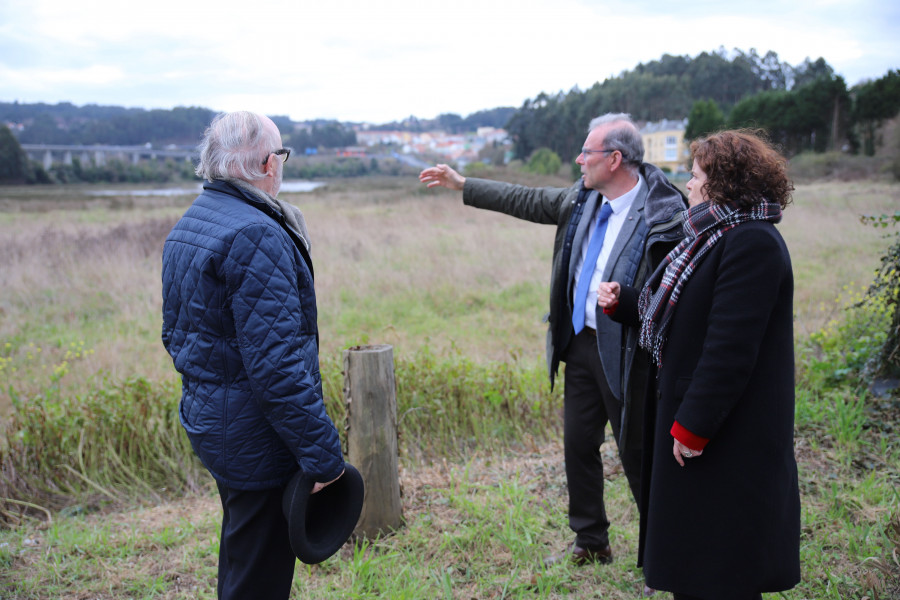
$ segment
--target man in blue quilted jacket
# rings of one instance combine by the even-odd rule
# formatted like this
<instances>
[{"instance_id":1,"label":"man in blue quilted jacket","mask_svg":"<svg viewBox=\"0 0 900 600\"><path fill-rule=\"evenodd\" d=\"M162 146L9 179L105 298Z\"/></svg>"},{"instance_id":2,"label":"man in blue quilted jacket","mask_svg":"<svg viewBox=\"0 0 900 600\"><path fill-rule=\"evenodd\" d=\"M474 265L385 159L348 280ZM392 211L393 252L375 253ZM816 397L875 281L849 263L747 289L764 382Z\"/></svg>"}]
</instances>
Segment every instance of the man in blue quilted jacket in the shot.
<instances>
[{"instance_id":1,"label":"man in blue quilted jacket","mask_svg":"<svg viewBox=\"0 0 900 600\"><path fill-rule=\"evenodd\" d=\"M217 483L223 509L219 559L218 598L288 599L295 562L281 505L283 489L298 468L315 478L314 493L341 477L345 468L338 432L325 410L318 361L317 312L308 232L301 211L277 198L289 149L282 147L279 129L269 118L245 111L217 115L203 136L197 174L206 179L201 193L171 231L164 245L162 265L163 313L162 340L182 378L181 420L196 453Z\"/></svg>"}]
</instances>

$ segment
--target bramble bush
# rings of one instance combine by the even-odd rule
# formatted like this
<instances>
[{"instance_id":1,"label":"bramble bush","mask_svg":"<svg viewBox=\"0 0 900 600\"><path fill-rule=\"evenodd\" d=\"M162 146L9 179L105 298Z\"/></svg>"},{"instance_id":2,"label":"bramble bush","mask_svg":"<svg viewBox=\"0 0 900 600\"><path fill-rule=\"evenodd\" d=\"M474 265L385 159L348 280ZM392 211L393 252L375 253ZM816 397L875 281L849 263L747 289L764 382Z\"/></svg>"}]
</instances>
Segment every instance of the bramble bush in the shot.
<instances>
[{"instance_id":1,"label":"bramble bush","mask_svg":"<svg viewBox=\"0 0 900 600\"><path fill-rule=\"evenodd\" d=\"M880 267L876 272L874 280L867 292L862 304L884 305L889 314L889 322L886 328L884 342L880 350L873 358L869 366L873 375L887 377L900 377L900 231L892 234L893 242L882 257ZM864 216L860 219L865 223L877 227L887 228L887 226L900 224L900 211L896 211L893 215Z\"/></svg>"}]
</instances>

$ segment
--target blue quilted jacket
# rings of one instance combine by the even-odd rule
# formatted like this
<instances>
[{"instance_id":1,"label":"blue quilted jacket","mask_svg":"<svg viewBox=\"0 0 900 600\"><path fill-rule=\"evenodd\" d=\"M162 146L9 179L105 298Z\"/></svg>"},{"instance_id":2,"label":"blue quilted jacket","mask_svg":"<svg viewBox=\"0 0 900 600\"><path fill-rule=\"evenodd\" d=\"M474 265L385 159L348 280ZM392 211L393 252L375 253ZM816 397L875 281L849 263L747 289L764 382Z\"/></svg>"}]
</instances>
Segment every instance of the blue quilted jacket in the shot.
<instances>
[{"instance_id":1,"label":"blue quilted jacket","mask_svg":"<svg viewBox=\"0 0 900 600\"><path fill-rule=\"evenodd\" d=\"M299 467L322 482L339 477L344 465L338 432L325 410L318 362L317 313L312 270L305 247L287 228L280 213L224 181L206 182L201 193L170 233L164 245L162 265L163 317L162 340L182 378L181 421L199 458L219 483L234 489L255 490L280 487Z\"/></svg>"}]
</instances>

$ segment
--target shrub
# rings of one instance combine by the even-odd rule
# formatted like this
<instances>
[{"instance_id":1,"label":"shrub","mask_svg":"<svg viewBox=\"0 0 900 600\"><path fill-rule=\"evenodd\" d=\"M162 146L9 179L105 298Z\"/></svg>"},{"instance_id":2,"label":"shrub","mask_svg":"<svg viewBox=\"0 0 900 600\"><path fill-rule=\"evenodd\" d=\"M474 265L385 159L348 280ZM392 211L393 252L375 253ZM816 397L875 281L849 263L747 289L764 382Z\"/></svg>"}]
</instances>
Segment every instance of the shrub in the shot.
<instances>
[{"instance_id":1,"label":"shrub","mask_svg":"<svg viewBox=\"0 0 900 600\"><path fill-rule=\"evenodd\" d=\"M480 161L476 161L467 164L464 169L464 175L468 177L487 177L493 170L490 166L485 163Z\"/></svg>"},{"instance_id":2,"label":"shrub","mask_svg":"<svg viewBox=\"0 0 900 600\"><path fill-rule=\"evenodd\" d=\"M824 327L798 343L798 378L797 387L815 391L820 391L844 385L859 387L863 385L863 377L866 367L884 344L889 318L889 308L884 301L875 298L867 299L862 291L846 289L847 296L835 300L843 309L841 318L829 321Z\"/></svg>"},{"instance_id":3,"label":"shrub","mask_svg":"<svg viewBox=\"0 0 900 600\"><path fill-rule=\"evenodd\" d=\"M151 382L139 377L120 382L105 380L84 396L70 397L60 390L54 377L44 394L26 399L13 394L15 408L5 432L5 444L0 445L0 524L15 524L27 516L64 509L77 510L144 500L156 501L181 495L187 490L195 490L212 481L194 454L178 417L179 388L172 382ZM551 394L543 367L524 368L516 362L479 364L459 355L441 359L428 352L395 363L401 453L408 459L464 456L476 448L493 450L515 443L558 436L561 424L559 394ZM343 399L342 365L339 360L323 357L321 368L327 409L342 435L347 414Z\"/></svg>"},{"instance_id":4,"label":"shrub","mask_svg":"<svg viewBox=\"0 0 900 600\"><path fill-rule=\"evenodd\" d=\"M880 266L876 272L875 279L867 291L865 299L858 306L883 306L888 316L884 342L880 349L872 358L868 366L875 376L900 377L900 232L893 233L893 242L882 257ZM900 224L900 210L891 215L869 216L862 217L862 221L877 227L884 227Z\"/></svg>"},{"instance_id":5,"label":"shrub","mask_svg":"<svg viewBox=\"0 0 900 600\"><path fill-rule=\"evenodd\" d=\"M542 175L553 175L557 174L562 164L560 157L550 148L542 147L534 151L531 155L525 168L529 172Z\"/></svg>"},{"instance_id":6,"label":"shrub","mask_svg":"<svg viewBox=\"0 0 900 600\"><path fill-rule=\"evenodd\" d=\"M426 350L406 359L395 359L394 369L397 392L398 429L401 437L401 451L407 458L431 460L438 456L463 457L476 448L491 450L534 439L547 439L559 435L561 424L561 394L550 392L546 371L542 366L527 368L514 361L481 364L459 355L440 358ZM343 401L342 367L337 359L324 359L321 368L328 413L337 422L344 420L347 413Z\"/></svg>"},{"instance_id":7,"label":"shrub","mask_svg":"<svg viewBox=\"0 0 900 600\"><path fill-rule=\"evenodd\" d=\"M790 172L793 179L797 181L835 180L846 181L878 177L886 168L887 164L886 159L877 157L868 157L835 152L818 153L810 152L804 152L793 157L790 161Z\"/></svg>"},{"instance_id":8,"label":"shrub","mask_svg":"<svg viewBox=\"0 0 900 600\"><path fill-rule=\"evenodd\" d=\"M208 479L193 452L178 417L179 393L171 383L153 384L141 377L120 382L104 381L84 396L69 397L53 383L42 395L25 399L13 393L14 411L6 427L4 445L0 446L0 523L14 523L36 510L46 512L80 504L91 507L137 499L153 500L180 495L186 490L196 490Z\"/></svg>"}]
</instances>

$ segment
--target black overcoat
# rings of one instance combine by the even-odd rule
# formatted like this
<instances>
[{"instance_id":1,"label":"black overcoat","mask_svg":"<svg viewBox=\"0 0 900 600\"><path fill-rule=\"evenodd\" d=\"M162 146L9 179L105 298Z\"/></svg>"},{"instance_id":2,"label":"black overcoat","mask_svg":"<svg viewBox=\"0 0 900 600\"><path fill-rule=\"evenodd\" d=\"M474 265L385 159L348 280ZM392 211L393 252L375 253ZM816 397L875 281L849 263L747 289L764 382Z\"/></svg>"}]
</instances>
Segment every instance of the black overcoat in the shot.
<instances>
[{"instance_id":1,"label":"black overcoat","mask_svg":"<svg viewBox=\"0 0 900 600\"><path fill-rule=\"evenodd\" d=\"M651 383L645 418L645 451L642 475L641 528L639 557L648 587L703 597L728 598L739 592L771 592L789 589L799 581L800 502L793 444L794 402L794 370L792 312L793 278L789 254L781 236L772 223L755 221L742 224L726 232L688 280L677 303L664 347L657 380ZM681 468L673 456L673 439L670 430L675 419L692 433L710 440L701 456L687 459ZM622 295L629 305L635 295Z\"/></svg>"}]
</instances>

